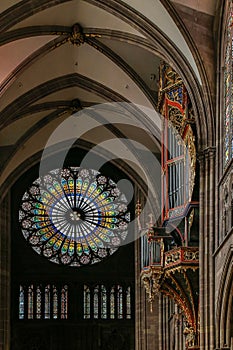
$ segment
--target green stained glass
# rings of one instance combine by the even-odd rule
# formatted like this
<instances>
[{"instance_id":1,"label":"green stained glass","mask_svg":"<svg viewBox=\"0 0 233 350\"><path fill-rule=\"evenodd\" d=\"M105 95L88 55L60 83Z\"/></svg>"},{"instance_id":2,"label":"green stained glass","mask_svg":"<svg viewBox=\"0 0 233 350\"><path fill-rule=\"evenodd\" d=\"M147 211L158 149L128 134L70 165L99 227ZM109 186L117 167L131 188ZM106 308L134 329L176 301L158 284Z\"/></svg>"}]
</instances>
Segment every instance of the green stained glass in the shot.
<instances>
[{"instance_id":1,"label":"green stained glass","mask_svg":"<svg viewBox=\"0 0 233 350\"><path fill-rule=\"evenodd\" d=\"M95 263L114 253L126 238L128 233L127 230L130 219L130 214L127 205L126 197L122 194L115 183L109 178L92 169L83 169L76 167L72 167L60 170L55 169L35 180L23 196L19 213L19 220L23 235L35 251L39 254L44 256L55 263L73 266L82 266Z\"/></svg>"}]
</instances>

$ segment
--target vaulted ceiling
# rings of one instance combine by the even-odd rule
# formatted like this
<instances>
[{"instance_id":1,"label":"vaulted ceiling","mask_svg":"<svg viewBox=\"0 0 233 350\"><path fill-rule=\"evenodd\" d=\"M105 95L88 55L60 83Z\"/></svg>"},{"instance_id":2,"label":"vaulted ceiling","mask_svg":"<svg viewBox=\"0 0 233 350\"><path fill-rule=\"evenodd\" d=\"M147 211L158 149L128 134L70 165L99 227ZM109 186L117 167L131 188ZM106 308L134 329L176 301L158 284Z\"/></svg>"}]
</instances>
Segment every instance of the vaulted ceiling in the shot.
<instances>
[{"instance_id":1,"label":"vaulted ceiling","mask_svg":"<svg viewBox=\"0 0 233 350\"><path fill-rule=\"evenodd\" d=\"M158 86L158 69L161 59L165 58L163 44L159 35L166 37L168 41L168 48L173 45L187 60L197 79L201 83L200 75L194 58L189 47L174 21L166 9L166 1L152 0L99 1L93 0L2 0L0 4L0 58L1 62L0 75L0 141L2 182L24 161L43 149L49 137L59 124L73 113L96 104L122 101L135 103L151 110L156 110ZM171 2L175 5L188 7L213 16L215 9L215 0L189 1L177 0ZM133 138L148 148L154 153L158 153L158 143L154 137L143 131L138 131ZM115 138L118 130L123 137L132 138L132 128L128 125L113 129L103 127L100 132L103 139ZM91 132L82 138L93 144L98 144L100 138L99 133ZM157 28L157 36L153 32L153 28ZM152 122L157 123L151 116Z\"/></svg>"}]
</instances>

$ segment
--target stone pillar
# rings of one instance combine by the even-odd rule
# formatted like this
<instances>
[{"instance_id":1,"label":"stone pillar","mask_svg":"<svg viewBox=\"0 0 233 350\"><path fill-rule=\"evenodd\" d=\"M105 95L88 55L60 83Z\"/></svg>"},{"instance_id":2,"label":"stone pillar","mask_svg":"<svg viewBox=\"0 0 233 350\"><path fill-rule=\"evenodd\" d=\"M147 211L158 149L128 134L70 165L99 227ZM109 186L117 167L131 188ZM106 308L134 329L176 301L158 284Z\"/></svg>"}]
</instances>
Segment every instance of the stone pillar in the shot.
<instances>
[{"instance_id":1,"label":"stone pillar","mask_svg":"<svg viewBox=\"0 0 233 350\"><path fill-rule=\"evenodd\" d=\"M10 195L7 195L2 201L0 205L0 350L10 350Z\"/></svg>"},{"instance_id":2,"label":"stone pillar","mask_svg":"<svg viewBox=\"0 0 233 350\"><path fill-rule=\"evenodd\" d=\"M209 148L204 150L199 157L200 165L200 230L199 234L200 248L200 350L213 350L215 346L214 331L215 331L214 302L214 261L213 257L214 249L214 223L215 183L215 148Z\"/></svg>"},{"instance_id":3,"label":"stone pillar","mask_svg":"<svg viewBox=\"0 0 233 350\"><path fill-rule=\"evenodd\" d=\"M135 255L135 272L136 270L135 280L136 284L135 285L135 350L160 350L159 339L159 297L155 295L155 299L153 302L152 313L150 304L147 299L146 291L143 283L140 278L140 274L141 270L140 265L140 240L137 240L136 244Z\"/></svg>"}]
</instances>

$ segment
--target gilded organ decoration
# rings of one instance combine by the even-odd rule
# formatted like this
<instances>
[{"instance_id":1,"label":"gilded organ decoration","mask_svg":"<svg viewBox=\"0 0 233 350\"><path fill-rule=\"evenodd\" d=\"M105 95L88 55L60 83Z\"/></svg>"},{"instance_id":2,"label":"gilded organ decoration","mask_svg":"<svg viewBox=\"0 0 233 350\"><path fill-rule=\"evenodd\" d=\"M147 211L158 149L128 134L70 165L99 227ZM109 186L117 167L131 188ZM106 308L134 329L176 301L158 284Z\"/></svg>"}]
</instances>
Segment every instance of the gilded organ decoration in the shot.
<instances>
[{"instance_id":1,"label":"gilded organ decoration","mask_svg":"<svg viewBox=\"0 0 233 350\"><path fill-rule=\"evenodd\" d=\"M158 107L160 112L164 117L163 124L162 147L162 158L163 180L162 184L163 188L162 205L163 210L162 219L164 221L183 215L186 208L192 200L192 195L195 181L196 157L195 136L192 127L195 121L191 105L187 91L179 75L170 67L166 64L162 64L160 68L160 76L159 99Z\"/></svg>"},{"instance_id":2,"label":"gilded organ decoration","mask_svg":"<svg viewBox=\"0 0 233 350\"><path fill-rule=\"evenodd\" d=\"M159 111L162 115L161 161L162 199L162 211L161 220L155 225L150 221L147 232L141 239L141 280L145 288L152 312L152 305L156 295L162 294L174 300L181 310L184 317L184 333L186 337L186 349L199 349L199 252L198 241L199 237L198 228L198 203L195 199L195 194L194 190L196 170L195 119L188 93L179 75L164 62L160 68L160 80L158 106Z\"/></svg>"}]
</instances>

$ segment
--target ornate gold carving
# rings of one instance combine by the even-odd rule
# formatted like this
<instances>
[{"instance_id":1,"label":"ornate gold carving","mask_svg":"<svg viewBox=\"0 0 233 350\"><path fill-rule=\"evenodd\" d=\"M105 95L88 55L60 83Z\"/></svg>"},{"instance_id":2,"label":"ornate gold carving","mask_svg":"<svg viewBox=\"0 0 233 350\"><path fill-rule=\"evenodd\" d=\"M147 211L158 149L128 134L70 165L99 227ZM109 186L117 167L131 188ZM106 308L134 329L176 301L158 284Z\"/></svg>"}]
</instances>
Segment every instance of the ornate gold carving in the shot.
<instances>
[{"instance_id":1,"label":"ornate gold carving","mask_svg":"<svg viewBox=\"0 0 233 350\"><path fill-rule=\"evenodd\" d=\"M160 85L161 89L162 89L173 86L176 84L181 82L181 78L180 77L170 66L165 63L160 67Z\"/></svg>"},{"instance_id":2,"label":"ornate gold carving","mask_svg":"<svg viewBox=\"0 0 233 350\"><path fill-rule=\"evenodd\" d=\"M84 36L82 27L77 23L73 25L71 34L69 38L68 37L68 41L74 45L79 46L84 43L85 39L85 36Z\"/></svg>"},{"instance_id":3,"label":"ornate gold carving","mask_svg":"<svg viewBox=\"0 0 233 350\"><path fill-rule=\"evenodd\" d=\"M161 279L163 275L163 268L160 266L151 266L147 269L142 271L141 275L141 279L144 284L145 290L146 288L147 298L150 304L150 308L151 312L153 311L152 306L153 308L153 302L155 298L155 296L159 294L159 292L161 285Z\"/></svg>"},{"instance_id":4,"label":"ornate gold carving","mask_svg":"<svg viewBox=\"0 0 233 350\"><path fill-rule=\"evenodd\" d=\"M72 26L72 30L70 35L67 40L69 42L73 44L74 45L79 46L85 43L86 42L86 38L90 38L101 37L101 35L93 33L86 33L86 35L83 31L83 29L79 23L77 23ZM90 42L88 42L88 44L101 51L98 47L98 46Z\"/></svg>"},{"instance_id":5,"label":"ornate gold carving","mask_svg":"<svg viewBox=\"0 0 233 350\"><path fill-rule=\"evenodd\" d=\"M183 263L187 264L188 263L192 263L198 264L199 262L199 251L197 247L180 247L171 250L165 253L165 266L166 268L172 266L179 264L181 269L181 264ZM188 266L188 268L193 268L193 266ZM182 266L183 269L186 266Z\"/></svg>"},{"instance_id":6,"label":"ornate gold carving","mask_svg":"<svg viewBox=\"0 0 233 350\"><path fill-rule=\"evenodd\" d=\"M191 347L195 346L195 338L196 338L194 329L193 328L193 327L186 326L184 330L184 332L183 332L186 337L186 343L185 341L186 349L187 349Z\"/></svg>"},{"instance_id":7,"label":"ornate gold carving","mask_svg":"<svg viewBox=\"0 0 233 350\"><path fill-rule=\"evenodd\" d=\"M195 213L194 209L192 209L188 219L189 229L191 229L193 223L194 217L194 213Z\"/></svg>"},{"instance_id":8,"label":"ornate gold carving","mask_svg":"<svg viewBox=\"0 0 233 350\"><path fill-rule=\"evenodd\" d=\"M169 110L169 121L170 121L172 126L177 130L180 136L182 136L186 125L184 116L182 114L178 108L174 107L170 107Z\"/></svg>"},{"instance_id":9,"label":"ornate gold carving","mask_svg":"<svg viewBox=\"0 0 233 350\"><path fill-rule=\"evenodd\" d=\"M195 173L196 166L196 152L195 141L195 137L193 134L193 132L191 126L188 126L184 140L186 147L186 152L188 152L189 166L189 191L189 199L190 201L192 196L195 180L196 171Z\"/></svg>"}]
</instances>

